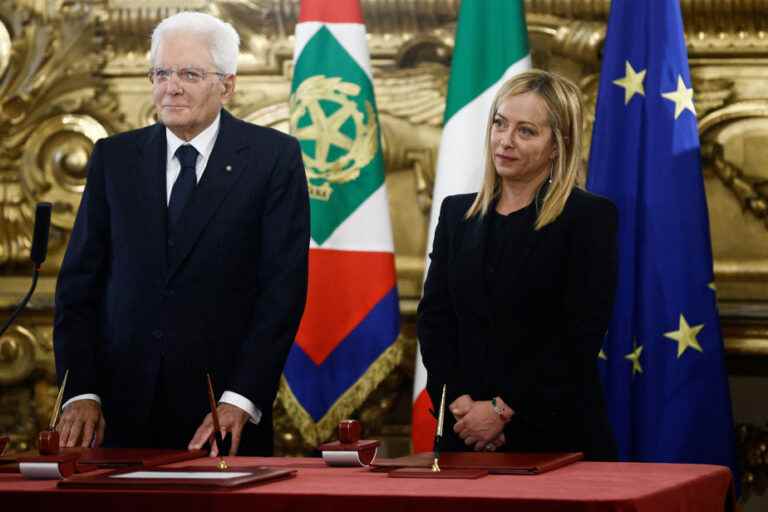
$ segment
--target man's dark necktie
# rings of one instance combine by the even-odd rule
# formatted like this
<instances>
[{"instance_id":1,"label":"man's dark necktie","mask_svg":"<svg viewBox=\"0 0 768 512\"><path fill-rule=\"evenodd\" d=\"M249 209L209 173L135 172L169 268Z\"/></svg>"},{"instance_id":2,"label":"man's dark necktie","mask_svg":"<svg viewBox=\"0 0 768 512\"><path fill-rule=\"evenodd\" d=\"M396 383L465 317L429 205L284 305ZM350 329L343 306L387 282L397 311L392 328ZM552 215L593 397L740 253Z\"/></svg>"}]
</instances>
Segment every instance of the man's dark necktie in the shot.
<instances>
[{"instance_id":1,"label":"man's dark necktie","mask_svg":"<svg viewBox=\"0 0 768 512\"><path fill-rule=\"evenodd\" d=\"M170 231L174 228L179 220L182 212L192 195L196 186L196 163L198 152L193 146L185 144L179 147L175 153L181 165L180 173L172 188L170 199L168 206L168 224Z\"/></svg>"}]
</instances>

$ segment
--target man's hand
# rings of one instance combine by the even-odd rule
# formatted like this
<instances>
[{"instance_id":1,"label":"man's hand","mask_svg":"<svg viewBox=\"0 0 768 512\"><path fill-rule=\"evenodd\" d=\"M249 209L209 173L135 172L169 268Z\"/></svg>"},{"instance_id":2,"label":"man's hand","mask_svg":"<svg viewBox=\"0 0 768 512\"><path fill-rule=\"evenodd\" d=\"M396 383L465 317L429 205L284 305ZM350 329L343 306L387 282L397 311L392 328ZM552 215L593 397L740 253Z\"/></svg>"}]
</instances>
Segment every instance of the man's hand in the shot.
<instances>
[{"instance_id":1,"label":"man's hand","mask_svg":"<svg viewBox=\"0 0 768 512\"><path fill-rule=\"evenodd\" d=\"M470 410L474 404L473 399L467 394L465 394L460 396L449 405L449 410L457 421L461 420Z\"/></svg>"},{"instance_id":2,"label":"man's hand","mask_svg":"<svg viewBox=\"0 0 768 512\"><path fill-rule=\"evenodd\" d=\"M68 448L78 446L85 447L99 447L103 441L106 423L99 403L89 399L81 399L73 402L65 407L56 429L60 434L60 446Z\"/></svg>"},{"instance_id":3,"label":"man's hand","mask_svg":"<svg viewBox=\"0 0 768 512\"><path fill-rule=\"evenodd\" d=\"M477 451L491 448L490 447L502 432L504 423L499 416L493 409L490 401L478 401L473 403L470 409L454 426L454 430L464 441L466 445L472 447Z\"/></svg>"},{"instance_id":4,"label":"man's hand","mask_svg":"<svg viewBox=\"0 0 768 512\"><path fill-rule=\"evenodd\" d=\"M237 454L241 437L242 430L249 417L247 413L241 409L231 404L223 403L217 407L217 411L222 435L222 439L226 438L227 433L231 433L232 437L230 451L228 455L233 456ZM208 413L198 428L188 446L189 450L200 449L214 433L213 422L211 413ZM218 456L218 448L215 443L211 443L210 457L214 457Z\"/></svg>"}]
</instances>

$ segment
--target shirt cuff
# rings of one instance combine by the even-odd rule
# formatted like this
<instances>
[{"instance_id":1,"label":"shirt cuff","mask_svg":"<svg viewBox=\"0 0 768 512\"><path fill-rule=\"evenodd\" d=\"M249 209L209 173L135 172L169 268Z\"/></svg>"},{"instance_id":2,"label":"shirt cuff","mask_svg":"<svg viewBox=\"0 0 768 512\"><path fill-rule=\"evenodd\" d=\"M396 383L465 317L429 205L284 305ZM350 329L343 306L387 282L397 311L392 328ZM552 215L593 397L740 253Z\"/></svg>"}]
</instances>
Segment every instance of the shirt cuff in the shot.
<instances>
[{"instance_id":1,"label":"shirt cuff","mask_svg":"<svg viewBox=\"0 0 768 512\"><path fill-rule=\"evenodd\" d=\"M82 400L86 399L96 401L101 407L101 401L99 396L95 394L89 394L85 394L77 395L73 397L66 401L62 407L62 409L66 408L67 406L76 401Z\"/></svg>"},{"instance_id":2,"label":"shirt cuff","mask_svg":"<svg viewBox=\"0 0 768 512\"><path fill-rule=\"evenodd\" d=\"M246 412L250 417L250 422L258 425L261 419L262 413L249 399L237 393L230 391L224 391L219 401L221 403L226 403L237 407Z\"/></svg>"}]
</instances>

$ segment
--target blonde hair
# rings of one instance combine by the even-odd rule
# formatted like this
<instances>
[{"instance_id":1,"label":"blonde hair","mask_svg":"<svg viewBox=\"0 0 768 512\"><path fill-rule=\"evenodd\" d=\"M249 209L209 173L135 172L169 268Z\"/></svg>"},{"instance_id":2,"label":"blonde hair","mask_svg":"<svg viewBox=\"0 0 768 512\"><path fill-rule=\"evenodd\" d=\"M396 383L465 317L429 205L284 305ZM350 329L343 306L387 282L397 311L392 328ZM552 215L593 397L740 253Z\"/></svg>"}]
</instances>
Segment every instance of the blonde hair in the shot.
<instances>
[{"instance_id":1,"label":"blonde hair","mask_svg":"<svg viewBox=\"0 0 768 512\"><path fill-rule=\"evenodd\" d=\"M556 147L556 155L552 162L550 180L543 199L539 201L539 192L536 193L537 213L535 229L539 230L556 219L562 212L572 190L576 185L581 172L581 153L582 107L581 94L577 86L569 80L556 74L541 70L532 70L518 74L504 83L496 95L489 113L486 129L486 145L483 182L474 202L465 215L466 219L479 215L484 217L492 203L501 194L501 180L496 171L493 161L490 146L490 136L494 118L500 104L507 98L532 92L538 95L544 101L548 116L548 121Z\"/></svg>"}]
</instances>

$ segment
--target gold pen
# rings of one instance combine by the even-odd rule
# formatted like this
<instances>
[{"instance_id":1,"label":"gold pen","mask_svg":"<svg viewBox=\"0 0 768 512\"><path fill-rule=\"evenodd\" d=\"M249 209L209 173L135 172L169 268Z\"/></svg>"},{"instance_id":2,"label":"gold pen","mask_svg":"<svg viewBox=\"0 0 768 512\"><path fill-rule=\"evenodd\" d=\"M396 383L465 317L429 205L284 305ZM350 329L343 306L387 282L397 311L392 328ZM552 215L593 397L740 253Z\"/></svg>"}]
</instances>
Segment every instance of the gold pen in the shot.
<instances>
[{"instance_id":1,"label":"gold pen","mask_svg":"<svg viewBox=\"0 0 768 512\"><path fill-rule=\"evenodd\" d=\"M54 430L58 421L60 413L61 405L68 377L68 370L66 370L63 380L57 395L49 425L49 430Z\"/></svg>"},{"instance_id":2,"label":"gold pen","mask_svg":"<svg viewBox=\"0 0 768 512\"><path fill-rule=\"evenodd\" d=\"M214 429L214 437L213 442L216 443L220 458L219 462L217 466L219 470L226 470L230 468L224 459L224 455L222 451L223 447L223 442L217 410L216 402L214 396L213 386L210 374L206 374L208 387L208 393Z\"/></svg>"},{"instance_id":3,"label":"gold pen","mask_svg":"<svg viewBox=\"0 0 768 512\"><path fill-rule=\"evenodd\" d=\"M442 439L444 419L445 410L446 392L447 387L445 383L442 388L442 394L438 417L438 421L434 445L434 459L432 467L432 472L440 472L441 470L439 466L440 448Z\"/></svg>"},{"instance_id":4,"label":"gold pen","mask_svg":"<svg viewBox=\"0 0 768 512\"><path fill-rule=\"evenodd\" d=\"M57 455L60 450L60 441L59 434L55 429L60 415L60 411L68 376L68 370L67 370L57 395L51 416L48 429L42 430L38 435L38 452L42 455Z\"/></svg>"}]
</instances>

